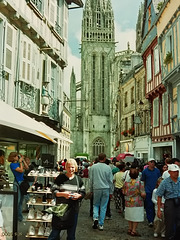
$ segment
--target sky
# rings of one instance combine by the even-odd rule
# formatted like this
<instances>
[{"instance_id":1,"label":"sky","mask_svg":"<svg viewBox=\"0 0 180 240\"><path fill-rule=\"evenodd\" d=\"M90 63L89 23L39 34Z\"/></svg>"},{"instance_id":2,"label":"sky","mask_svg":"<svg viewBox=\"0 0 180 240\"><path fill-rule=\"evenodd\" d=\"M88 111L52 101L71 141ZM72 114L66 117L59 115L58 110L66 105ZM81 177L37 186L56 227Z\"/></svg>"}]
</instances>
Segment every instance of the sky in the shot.
<instances>
[{"instance_id":1,"label":"sky","mask_svg":"<svg viewBox=\"0 0 180 240\"><path fill-rule=\"evenodd\" d=\"M136 26L137 18L139 10L142 0L111 0L111 2L114 14L115 30L116 51L116 52L128 49L127 48L127 43L130 42L130 49L135 50ZM77 83L80 79L81 59L80 51L81 37L81 28L83 8L73 9L69 10L68 43L68 67L65 68L65 86L64 90L69 97L70 92L69 89L70 77L73 67L75 73ZM86 0L82 0L84 4Z\"/></svg>"}]
</instances>

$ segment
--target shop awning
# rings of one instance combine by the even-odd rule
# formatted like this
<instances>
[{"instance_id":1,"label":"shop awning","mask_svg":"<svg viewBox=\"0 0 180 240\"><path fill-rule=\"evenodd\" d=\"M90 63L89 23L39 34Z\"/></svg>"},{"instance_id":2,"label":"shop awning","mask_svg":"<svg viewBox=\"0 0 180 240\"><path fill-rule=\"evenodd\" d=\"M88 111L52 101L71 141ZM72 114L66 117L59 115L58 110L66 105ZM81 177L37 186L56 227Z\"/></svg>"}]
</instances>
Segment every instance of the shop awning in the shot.
<instances>
[{"instance_id":1,"label":"shop awning","mask_svg":"<svg viewBox=\"0 0 180 240\"><path fill-rule=\"evenodd\" d=\"M52 142L56 143L56 139L61 139L61 134L56 131L45 124L41 122L36 121L35 119L31 118L25 114L24 114L11 106L0 100L0 125L1 125L9 127L23 131L46 139Z\"/></svg>"}]
</instances>

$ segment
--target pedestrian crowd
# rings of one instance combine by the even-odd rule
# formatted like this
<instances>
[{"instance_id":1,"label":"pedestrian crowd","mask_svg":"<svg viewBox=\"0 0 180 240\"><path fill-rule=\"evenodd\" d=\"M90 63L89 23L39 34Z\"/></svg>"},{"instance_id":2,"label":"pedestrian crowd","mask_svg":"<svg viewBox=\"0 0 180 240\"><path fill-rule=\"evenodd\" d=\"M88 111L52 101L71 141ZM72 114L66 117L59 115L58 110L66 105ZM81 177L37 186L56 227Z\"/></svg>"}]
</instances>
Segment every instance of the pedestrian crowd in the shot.
<instances>
[{"instance_id":1,"label":"pedestrian crowd","mask_svg":"<svg viewBox=\"0 0 180 240\"><path fill-rule=\"evenodd\" d=\"M60 217L57 213L53 212L51 233L49 231L48 240L55 240L60 236L61 230L67 230L67 240L75 240L76 226L77 228L79 207L83 198L90 199L89 214L93 219L92 228L100 231L104 230L104 221L112 219L111 210L111 203L113 198L117 212L122 215L128 223L127 234L133 237L141 237L140 230L138 232L138 224L144 221L146 216L149 227L154 227L154 238L161 237L167 240L180 240L180 160L176 158L166 158L161 169L158 169L155 158L150 158L145 166L141 166L137 161L125 163L123 160L117 161L115 157L113 160L107 159L105 153L100 153L93 163L87 161L79 162L73 159L65 159L58 164L57 169L60 173L54 180L50 187L59 212L63 212ZM10 152L8 159L10 163L10 168L14 176L13 190L18 192L18 201L17 205L18 215L18 221L23 221L23 200L29 201L29 194L23 195L19 187L25 178L29 182L29 186L35 186L37 183L37 177L32 177L27 174L34 169L29 157L25 157L15 152ZM3 155L3 150L0 154Z\"/></svg>"}]
</instances>

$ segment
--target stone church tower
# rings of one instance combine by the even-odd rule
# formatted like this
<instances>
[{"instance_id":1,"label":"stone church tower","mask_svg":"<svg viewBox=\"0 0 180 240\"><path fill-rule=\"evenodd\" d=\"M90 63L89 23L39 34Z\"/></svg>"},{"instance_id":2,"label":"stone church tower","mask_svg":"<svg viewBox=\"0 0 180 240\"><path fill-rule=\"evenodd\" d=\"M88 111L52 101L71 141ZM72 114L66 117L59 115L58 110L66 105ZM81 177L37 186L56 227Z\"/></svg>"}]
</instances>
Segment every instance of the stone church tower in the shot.
<instances>
[{"instance_id":1,"label":"stone church tower","mask_svg":"<svg viewBox=\"0 0 180 240\"><path fill-rule=\"evenodd\" d=\"M82 29L81 61L81 104L80 111L74 118L72 115L72 121L73 131L71 135L73 135L73 144L71 153L73 158L73 152L79 152L88 153L92 161L101 152L106 152L107 157L111 157L113 149L112 122L111 108L112 90L112 65L115 55L114 21L114 17L111 4L111 0L86 0L85 8L83 12ZM72 111L75 106L72 102ZM74 81L74 77L72 77L71 82ZM73 95L73 89L71 89L71 94ZM72 86L76 84L72 84ZM78 100L76 106L77 106Z\"/></svg>"}]
</instances>

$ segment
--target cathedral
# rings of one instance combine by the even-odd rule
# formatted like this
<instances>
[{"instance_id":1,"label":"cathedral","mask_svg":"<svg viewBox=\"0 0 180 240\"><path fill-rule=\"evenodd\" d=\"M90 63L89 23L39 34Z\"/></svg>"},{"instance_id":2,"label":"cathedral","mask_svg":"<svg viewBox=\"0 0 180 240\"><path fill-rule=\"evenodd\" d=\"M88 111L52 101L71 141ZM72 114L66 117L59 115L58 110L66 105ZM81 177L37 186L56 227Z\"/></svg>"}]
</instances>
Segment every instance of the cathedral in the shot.
<instances>
[{"instance_id":1,"label":"cathedral","mask_svg":"<svg viewBox=\"0 0 180 240\"><path fill-rule=\"evenodd\" d=\"M94 160L100 152L104 152L108 157L112 157L112 150L114 141L112 121L111 122L112 117L113 84L113 61L115 57L115 47L114 24L114 17L111 4L111 0L86 0L86 1L83 13L82 25L81 48L81 81L76 83L76 78L73 69L71 76L70 88L71 110L72 117L71 118L71 139L73 143L71 146L71 157L75 157L76 153L85 153L89 154L89 159Z\"/></svg>"}]
</instances>

